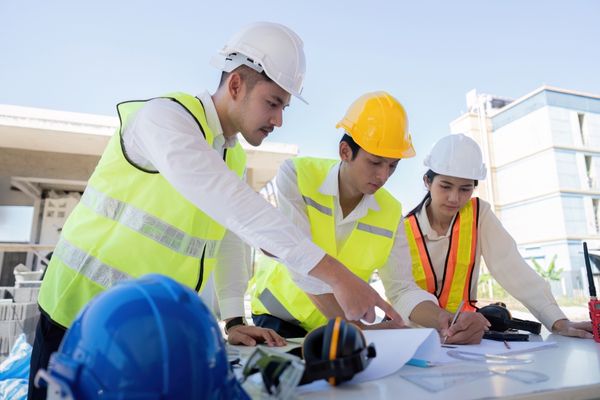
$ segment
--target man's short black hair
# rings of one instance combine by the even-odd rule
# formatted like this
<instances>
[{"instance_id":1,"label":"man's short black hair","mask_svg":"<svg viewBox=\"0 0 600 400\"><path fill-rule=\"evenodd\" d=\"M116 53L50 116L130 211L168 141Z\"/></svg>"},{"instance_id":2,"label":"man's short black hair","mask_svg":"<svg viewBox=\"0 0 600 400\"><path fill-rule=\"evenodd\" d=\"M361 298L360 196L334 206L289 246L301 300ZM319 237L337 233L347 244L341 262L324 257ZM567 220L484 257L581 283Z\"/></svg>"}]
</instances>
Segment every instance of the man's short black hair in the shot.
<instances>
[{"instance_id":1,"label":"man's short black hair","mask_svg":"<svg viewBox=\"0 0 600 400\"><path fill-rule=\"evenodd\" d=\"M352 154L352 158L350 159L354 160L357 157L359 149L361 149L361 147L355 142L351 136L346 133L343 134L345 135L341 138L340 143L342 142L346 142L349 146L351 148Z\"/></svg>"}]
</instances>

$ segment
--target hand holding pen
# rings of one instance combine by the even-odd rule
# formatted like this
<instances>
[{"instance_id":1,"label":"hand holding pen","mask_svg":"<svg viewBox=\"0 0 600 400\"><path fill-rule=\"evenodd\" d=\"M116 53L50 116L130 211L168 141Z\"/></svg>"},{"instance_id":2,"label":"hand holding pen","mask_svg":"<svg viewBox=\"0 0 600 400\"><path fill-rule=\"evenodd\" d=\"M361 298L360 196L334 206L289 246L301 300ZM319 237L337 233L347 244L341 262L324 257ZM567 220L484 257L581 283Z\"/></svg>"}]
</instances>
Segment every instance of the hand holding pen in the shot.
<instances>
[{"instance_id":1,"label":"hand holding pen","mask_svg":"<svg viewBox=\"0 0 600 400\"><path fill-rule=\"evenodd\" d=\"M462 311L464 306L464 300L460 300L462 301L460 302L456 312L450 324L449 329L451 329L457 321L458 317ZM448 332L444 337L442 343L443 344L445 344L448 337Z\"/></svg>"},{"instance_id":2,"label":"hand holding pen","mask_svg":"<svg viewBox=\"0 0 600 400\"><path fill-rule=\"evenodd\" d=\"M460 303L454 316L448 312L444 312L440 317L440 332L443 337L443 344L449 343L458 344L476 344L480 343L484 333L489 329L490 323L482 314L473 312L464 312L464 301Z\"/></svg>"}]
</instances>

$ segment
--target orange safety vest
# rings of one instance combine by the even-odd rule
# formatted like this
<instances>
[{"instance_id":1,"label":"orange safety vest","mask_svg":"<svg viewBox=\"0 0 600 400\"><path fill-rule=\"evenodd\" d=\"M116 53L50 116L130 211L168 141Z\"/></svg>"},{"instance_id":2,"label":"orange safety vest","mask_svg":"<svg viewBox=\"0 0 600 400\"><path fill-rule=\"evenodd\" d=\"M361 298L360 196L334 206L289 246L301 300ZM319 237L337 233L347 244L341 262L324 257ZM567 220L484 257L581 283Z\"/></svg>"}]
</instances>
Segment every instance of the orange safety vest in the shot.
<instances>
[{"instance_id":1,"label":"orange safety vest","mask_svg":"<svg viewBox=\"0 0 600 400\"><path fill-rule=\"evenodd\" d=\"M441 290L438 295L437 280L423 235L415 214L411 215L405 219L405 227L412 260L412 270L415 281L423 289L437 296L440 306L451 312L455 313L462 299L465 303L463 310L474 311L476 300L471 300L470 295L478 236L479 198L474 197L457 213L452 226L448 252L446 258Z\"/></svg>"}]
</instances>

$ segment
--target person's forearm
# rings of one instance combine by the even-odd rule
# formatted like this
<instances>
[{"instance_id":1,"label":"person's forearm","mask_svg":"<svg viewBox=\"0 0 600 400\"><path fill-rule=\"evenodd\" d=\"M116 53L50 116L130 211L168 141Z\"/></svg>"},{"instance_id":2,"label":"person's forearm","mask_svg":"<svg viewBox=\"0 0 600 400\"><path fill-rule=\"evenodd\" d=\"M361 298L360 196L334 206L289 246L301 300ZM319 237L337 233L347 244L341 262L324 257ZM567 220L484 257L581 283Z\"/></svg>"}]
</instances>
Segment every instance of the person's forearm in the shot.
<instances>
[{"instance_id":1,"label":"person's forearm","mask_svg":"<svg viewBox=\"0 0 600 400\"><path fill-rule=\"evenodd\" d=\"M410 315L410 320L422 326L436 329L440 330L439 322L439 318L441 313L446 313L450 314L449 312L441 308L436 304L430 301L424 301L415 306Z\"/></svg>"},{"instance_id":2,"label":"person's forearm","mask_svg":"<svg viewBox=\"0 0 600 400\"><path fill-rule=\"evenodd\" d=\"M393 320L402 320L401 316L393 309L391 305L381 298L377 292L364 281L354 274L338 261L326 254L309 272L309 276L319 279L329 285L346 318L350 320L356 320L363 319L369 323L375 321L375 307L379 308Z\"/></svg>"},{"instance_id":3,"label":"person's forearm","mask_svg":"<svg viewBox=\"0 0 600 400\"><path fill-rule=\"evenodd\" d=\"M317 308L325 317L329 319L334 318L338 316L344 317L344 312L335 298L333 294L330 293L318 295L309 294L307 293L308 296Z\"/></svg>"},{"instance_id":4,"label":"person's forearm","mask_svg":"<svg viewBox=\"0 0 600 400\"><path fill-rule=\"evenodd\" d=\"M309 275L319 279L333 287L337 285L345 279L349 274L354 275L346 267L337 260L329 255L325 255L321 260L314 268L310 270Z\"/></svg>"}]
</instances>

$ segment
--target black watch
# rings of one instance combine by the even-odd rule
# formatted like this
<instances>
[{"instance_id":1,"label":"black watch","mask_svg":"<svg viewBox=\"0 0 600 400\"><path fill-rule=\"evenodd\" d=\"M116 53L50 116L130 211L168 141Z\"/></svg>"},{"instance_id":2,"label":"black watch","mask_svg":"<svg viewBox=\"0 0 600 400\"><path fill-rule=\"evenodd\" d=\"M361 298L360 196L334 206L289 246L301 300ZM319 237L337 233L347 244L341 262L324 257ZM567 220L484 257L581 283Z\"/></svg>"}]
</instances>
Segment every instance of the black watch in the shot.
<instances>
[{"instance_id":1,"label":"black watch","mask_svg":"<svg viewBox=\"0 0 600 400\"><path fill-rule=\"evenodd\" d=\"M243 317L237 317L233 318L227 322L224 329L226 334L229 332L227 331L233 327L241 325L246 325Z\"/></svg>"}]
</instances>

